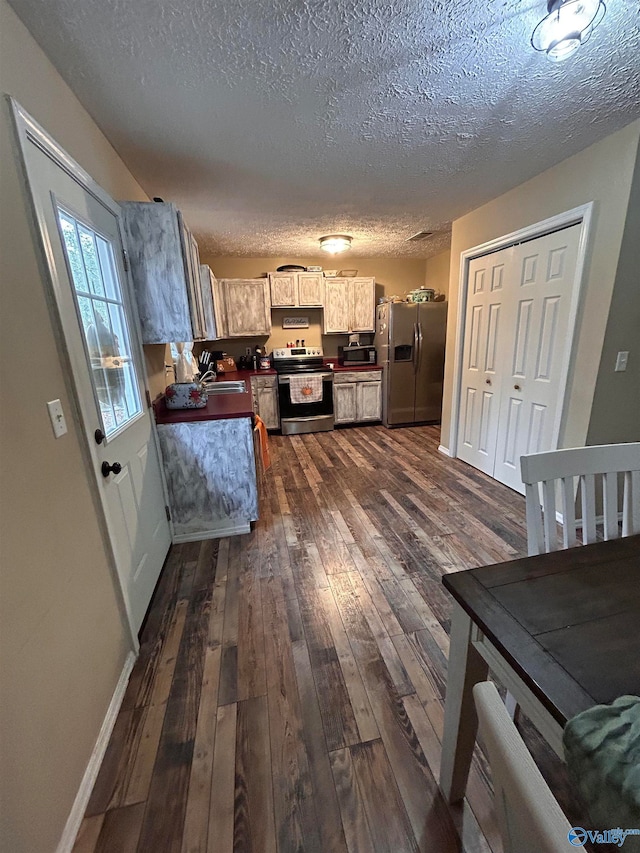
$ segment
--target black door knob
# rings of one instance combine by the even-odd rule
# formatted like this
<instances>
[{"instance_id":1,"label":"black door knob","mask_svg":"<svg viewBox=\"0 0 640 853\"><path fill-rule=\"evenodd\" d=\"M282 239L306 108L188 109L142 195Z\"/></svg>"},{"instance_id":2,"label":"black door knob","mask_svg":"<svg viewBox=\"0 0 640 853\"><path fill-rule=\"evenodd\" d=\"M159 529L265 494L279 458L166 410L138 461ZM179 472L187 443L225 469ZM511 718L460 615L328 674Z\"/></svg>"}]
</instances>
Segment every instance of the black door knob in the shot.
<instances>
[{"instance_id":1,"label":"black door knob","mask_svg":"<svg viewBox=\"0 0 640 853\"><path fill-rule=\"evenodd\" d=\"M101 467L101 471L104 478L108 477L110 473L118 474L122 469L121 463L115 462L110 465L107 461L103 461Z\"/></svg>"},{"instance_id":2,"label":"black door knob","mask_svg":"<svg viewBox=\"0 0 640 853\"><path fill-rule=\"evenodd\" d=\"M106 437L103 431L99 428L95 430L94 434L94 438L97 444L100 445L104 441Z\"/></svg>"}]
</instances>

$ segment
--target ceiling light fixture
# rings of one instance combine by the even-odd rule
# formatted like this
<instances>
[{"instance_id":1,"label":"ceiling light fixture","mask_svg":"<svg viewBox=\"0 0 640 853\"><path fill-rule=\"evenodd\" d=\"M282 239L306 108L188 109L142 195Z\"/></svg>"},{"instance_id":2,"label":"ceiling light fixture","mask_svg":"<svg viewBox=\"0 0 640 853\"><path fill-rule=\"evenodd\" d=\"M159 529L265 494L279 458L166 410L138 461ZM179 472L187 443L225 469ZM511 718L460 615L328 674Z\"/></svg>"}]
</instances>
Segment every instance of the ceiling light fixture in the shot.
<instances>
[{"instance_id":1,"label":"ceiling light fixture","mask_svg":"<svg viewBox=\"0 0 640 853\"><path fill-rule=\"evenodd\" d=\"M531 38L531 43L534 49L545 53L550 60L558 62L565 59L576 51L580 46L588 41L594 28L600 23L606 11L605 3L601 0L548 0L548 14L536 27Z\"/></svg>"},{"instance_id":2,"label":"ceiling light fixture","mask_svg":"<svg viewBox=\"0 0 640 853\"><path fill-rule=\"evenodd\" d=\"M345 235L328 235L320 238L319 242L321 249L331 254L335 254L343 252L351 248L352 237Z\"/></svg>"}]
</instances>

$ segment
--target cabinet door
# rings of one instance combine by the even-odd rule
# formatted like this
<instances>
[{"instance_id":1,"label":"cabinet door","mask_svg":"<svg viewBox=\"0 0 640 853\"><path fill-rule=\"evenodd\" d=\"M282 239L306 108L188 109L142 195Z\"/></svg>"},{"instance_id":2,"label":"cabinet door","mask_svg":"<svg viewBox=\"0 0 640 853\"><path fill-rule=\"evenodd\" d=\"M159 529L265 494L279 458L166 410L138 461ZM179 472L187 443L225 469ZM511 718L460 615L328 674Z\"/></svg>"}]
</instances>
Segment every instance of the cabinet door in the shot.
<instances>
[{"instance_id":1,"label":"cabinet door","mask_svg":"<svg viewBox=\"0 0 640 853\"><path fill-rule=\"evenodd\" d=\"M131 274L139 315L143 344L151 344L193 340L193 335L179 223L176 209L173 205L145 202L122 202L120 206Z\"/></svg>"},{"instance_id":2,"label":"cabinet door","mask_svg":"<svg viewBox=\"0 0 640 853\"><path fill-rule=\"evenodd\" d=\"M289 273L269 273L269 280L271 296L271 307L293 307L297 305L297 285L295 272Z\"/></svg>"},{"instance_id":3,"label":"cabinet door","mask_svg":"<svg viewBox=\"0 0 640 853\"><path fill-rule=\"evenodd\" d=\"M197 253L197 245L194 253L193 240L191 233L183 219L182 215L178 210L177 215L180 231L183 257L184 273L189 303L191 317L192 335L187 340L196 340L202 338L202 316L199 274L199 257L197 267L194 268L195 260Z\"/></svg>"},{"instance_id":4,"label":"cabinet door","mask_svg":"<svg viewBox=\"0 0 640 853\"><path fill-rule=\"evenodd\" d=\"M206 265L201 265L200 270L200 276L203 308L204 314L204 324L203 335L206 340L216 340L217 334L215 319L213 295L212 283L211 278L212 274L210 268Z\"/></svg>"},{"instance_id":5,"label":"cabinet door","mask_svg":"<svg viewBox=\"0 0 640 853\"><path fill-rule=\"evenodd\" d=\"M297 277L298 281L298 305L301 307L322 307L324 295L324 277L322 273L306 272L300 272Z\"/></svg>"},{"instance_id":6,"label":"cabinet door","mask_svg":"<svg viewBox=\"0 0 640 853\"><path fill-rule=\"evenodd\" d=\"M278 429L280 425L279 420L277 389L274 376L274 381L268 384L252 380L252 384L254 408L255 413L259 415L266 425L267 429Z\"/></svg>"},{"instance_id":7,"label":"cabinet door","mask_svg":"<svg viewBox=\"0 0 640 853\"><path fill-rule=\"evenodd\" d=\"M193 235L189 230L191 263L191 267L196 298L196 305L197 317L196 322L191 324L197 327L194 330L194 337L197 333L198 338L203 339L207 337L207 324L205 316L205 309L201 283L200 268L200 259L198 245Z\"/></svg>"},{"instance_id":8,"label":"cabinet door","mask_svg":"<svg viewBox=\"0 0 640 853\"><path fill-rule=\"evenodd\" d=\"M323 333L327 334L334 333L347 333L350 329L350 316L349 279L341 278L326 278L324 285Z\"/></svg>"},{"instance_id":9,"label":"cabinet door","mask_svg":"<svg viewBox=\"0 0 640 853\"><path fill-rule=\"evenodd\" d=\"M381 419L382 411L381 381L374 382L361 382L357 383L357 421L372 421Z\"/></svg>"},{"instance_id":10,"label":"cabinet door","mask_svg":"<svg viewBox=\"0 0 640 853\"><path fill-rule=\"evenodd\" d=\"M334 384L333 394L334 400L334 419L336 424L356 422L357 416L357 383L343 383L341 384Z\"/></svg>"},{"instance_id":11,"label":"cabinet door","mask_svg":"<svg viewBox=\"0 0 640 853\"><path fill-rule=\"evenodd\" d=\"M217 336L216 339L223 339L228 338L227 318L225 302L225 292L222 285L222 281L217 279L210 269L210 274L213 297L213 303L215 324Z\"/></svg>"},{"instance_id":12,"label":"cabinet door","mask_svg":"<svg viewBox=\"0 0 640 853\"><path fill-rule=\"evenodd\" d=\"M268 279L225 279L221 280L225 296L224 303L225 307L228 337L250 337L270 334L271 328L270 302L268 292Z\"/></svg>"},{"instance_id":13,"label":"cabinet door","mask_svg":"<svg viewBox=\"0 0 640 853\"><path fill-rule=\"evenodd\" d=\"M375 330L375 280L371 278L352 278L350 282L350 316L351 320L350 331L367 332Z\"/></svg>"}]
</instances>

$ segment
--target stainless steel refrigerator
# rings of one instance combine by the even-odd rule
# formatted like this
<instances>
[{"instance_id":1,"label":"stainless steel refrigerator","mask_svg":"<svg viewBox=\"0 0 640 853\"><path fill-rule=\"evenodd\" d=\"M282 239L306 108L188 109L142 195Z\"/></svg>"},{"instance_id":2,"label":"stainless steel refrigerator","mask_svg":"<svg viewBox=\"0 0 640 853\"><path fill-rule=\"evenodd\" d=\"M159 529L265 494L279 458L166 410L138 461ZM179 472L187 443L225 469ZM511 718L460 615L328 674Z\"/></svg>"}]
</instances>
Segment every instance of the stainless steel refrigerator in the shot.
<instances>
[{"instance_id":1,"label":"stainless steel refrigerator","mask_svg":"<svg viewBox=\"0 0 640 853\"><path fill-rule=\"evenodd\" d=\"M425 422L435 422L441 419L447 302L425 302L421 303L382 303L377 306L375 344L377 352L378 363L383 365L383 422L386 427Z\"/></svg>"}]
</instances>

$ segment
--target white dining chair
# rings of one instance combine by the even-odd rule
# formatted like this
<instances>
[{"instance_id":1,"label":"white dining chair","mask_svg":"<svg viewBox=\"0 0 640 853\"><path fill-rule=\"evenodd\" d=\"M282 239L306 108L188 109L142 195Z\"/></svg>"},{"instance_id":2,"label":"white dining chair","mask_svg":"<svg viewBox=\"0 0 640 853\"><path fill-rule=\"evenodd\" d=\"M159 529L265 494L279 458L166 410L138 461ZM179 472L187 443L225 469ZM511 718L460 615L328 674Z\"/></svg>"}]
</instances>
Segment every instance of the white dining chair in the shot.
<instances>
[{"instance_id":1,"label":"white dining chair","mask_svg":"<svg viewBox=\"0 0 640 853\"><path fill-rule=\"evenodd\" d=\"M529 556L596 541L599 518L597 514L598 500L601 496L603 533L605 540L640 533L640 442L571 448L521 456L521 472L526 491L526 514ZM562 542L558 542L557 490L559 492L562 530ZM576 518L576 504L579 495L582 518ZM622 494L622 514L620 520L619 505L620 490ZM577 533L578 527L581 531L580 542Z\"/></svg>"},{"instance_id":2,"label":"white dining chair","mask_svg":"<svg viewBox=\"0 0 640 853\"><path fill-rule=\"evenodd\" d=\"M492 682L484 681L474 685L473 696L478 718L480 741L488 758L493 782L496 817L505 853L564 853L568 850L586 850L583 846L568 841L571 826L540 772L507 712L498 692Z\"/></svg>"}]
</instances>

